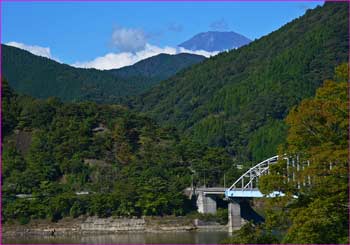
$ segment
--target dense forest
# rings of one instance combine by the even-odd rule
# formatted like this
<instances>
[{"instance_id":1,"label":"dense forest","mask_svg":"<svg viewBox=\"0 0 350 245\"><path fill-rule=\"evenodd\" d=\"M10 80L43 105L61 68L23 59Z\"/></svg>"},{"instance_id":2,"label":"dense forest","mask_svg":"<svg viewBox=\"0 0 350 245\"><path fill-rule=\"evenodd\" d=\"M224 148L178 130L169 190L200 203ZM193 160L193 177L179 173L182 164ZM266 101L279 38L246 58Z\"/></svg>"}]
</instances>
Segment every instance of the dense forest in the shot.
<instances>
[{"instance_id":1,"label":"dense forest","mask_svg":"<svg viewBox=\"0 0 350 245\"><path fill-rule=\"evenodd\" d=\"M65 101L94 101L98 103L114 103L119 102L127 96L135 95L140 93L163 80L192 65L200 62L206 57L192 54L185 54L171 55L163 54L146 59L131 66L110 70L100 71L102 70L75 68L65 64L61 64L47 58L34 55L24 50L2 44L2 71L4 75L9 81L11 85L17 92L39 98L47 98L53 96L57 97Z\"/></svg>"},{"instance_id":2,"label":"dense forest","mask_svg":"<svg viewBox=\"0 0 350 245\"><path fill-rule=\"evenodd\" d=\"M191 66L196 63L199 63L205 59L205 57L198 55L185 53L181 53L176 55L162 54L157 55L150 58L145 59L138 62L133 65L124 67L117 69L112 69L107 71L109 71L117 76L127 79L135 77L135 79L139 77L153 79L149 81L152 85L152 81L156 83L162 80L164 80L174 75L179 71Z\"/></svg>"},{"instance_id":3,"label":"dense forest","mask_svg":"<svg viewBox=\"0 0 350 245\"><path fill-rule=\"evenodd\" d=\"M72 103L63 103L54 97L43 100L16 94L3 79L3 104L3 122L2 127L3 137L2 196L3 204L2 213L3 221L16 219L27 223L30 219L49 218L54 221L66 216L76 217L83 214L96 215L103 217L114 215L130 216L175 214L182 215L195 210L193 204L183 193L184 188L191 186L193 179L194 185L223 185L223 173L227 172L227 181L232 181L240 172L232 163L232 159L224 149L199 144L183 137L173 128L160 127L153 120L136 114L119 105L99 105L92 102ZM24 194L30 194L34 198L17 198ZM78 195L85 192L90 194Z\"/></svg>"},{"instance_id":4,"label":"dense forest","mask_svg":"<svg viewBox=\"0 0 350 245\"><path fill-rule=\"evenodd\" d=\"M192 136L199 142L204 142L209 145L225 147L239 162L259 161L271 156L276 153L278 145L284 142L287 126L283 121L292 106L297 105L304 98L312 97L324 80L332 77L334 67L339 64L348 60L348 3L327 3L323 6L307 11L305 15L287 24L278 30L239 49L222 53L190 68L180 73L132 100L129 105L138 111L143 112L155 119L163 125L176 126L180 131Z\"/></svg>"},{"instance_id":5,"label":"dense forest","mask_svg":"<svg viewBox=\"0 0 350 245\"><path fill-rule=\"evenodd\" d=\"M66 216L95 215L101 217L118 216L165 215L185 215L195 211L194 202L184 195L183 190L192 184L214 186L223 185L223 172L226 172L226 180L230 183L242 173L234 164L233 160L224 148L202 145L184 137L175 128L161 127L149 118L137 114L119 105L99 105L91 102L75 103L63 103L54 98L43 100L17 95L3 79L3 121L2 212L3 222L17 221L24 224L33 219L49 219L54 222ZM268 194L275 190L281 190L286 196L264 200L265 224L248 223L225 242L236 243L346 243L348 238L348 192L347 131L348 127L347 94L348 64L337 66L333 80L327 80L316 92L315 97L302 100L298 106L292 108L286 118L288 131L285 143L280 146L279 154L295 157L303 164L293 179L287 169L286 161L282 160L272 168L269 175L260 178L259 187L263 193ZM24 194L30 194L25 198L20 198Z\"/></svg>"},{"instance_id":6,"label":"dense forest","mask_svg":"<svg viewBox=\"0 0 350 245\"><path fill-rule=\"evenodd\" d=\"M259 183L260 190L267 194L274 190L280 190L287 196L271 199L266 199L266 219L264 224L256 225L249 223L242 228L237 234L225 242L234 243L268 243L335 244L340 243L349 244L349 207L348 186L349 182L348 141L349 118L347 89L349 80L348 63L337 67L333 80L326 80L323 85L316 92L315 97L303 100L299 105L291 110L286 119L286 123L289 127L286 142L280 149L280 153L298 159L301 164L300 168L287 166L287 160L282 160L272 168L270 174L260 178ZM295 175L294 180L290 173L294 170Z\"/></svg>"},{"instance_id":7,"label":"dense forest","mask_svg":"<svg viewBox=\"0 0 350 245\"><path fill-rule=\"evenodd\" d=\"M24 224L36 219L47 219L55 222L69 216L74 218L84 215L95 215L101 217L117 216L168 215L183 216L195 211L194 201L184 195L184 189L192 185L222 186L235 180L253 163L276 154L285 155L300 162L300 168L291 167L283 157L270 170L270 174L259 179L259 188L265 195L279 189L285 196L262 199L265 222L261 224L249 222L224 242L231 243L348 243L349 212L348 193L348 100L347 89L349 76L348 51L348 3L335 3L327 2L270 34L239 49L223 53L209 59L185 55L173 56L161 55L124 69L105 71L72 68L3 44L4 74L13 74L2 81L2 222L17 222ZM152 85L176 72L175 76L163 81L143 94L132 98L126 97L140 88L139 83L145 76ZM181 66L179 73L172 65L174 60ZM122 100L124 104L111 103ZM158 71L154 66L163 68Z\"/></svg>"}]
</instances>

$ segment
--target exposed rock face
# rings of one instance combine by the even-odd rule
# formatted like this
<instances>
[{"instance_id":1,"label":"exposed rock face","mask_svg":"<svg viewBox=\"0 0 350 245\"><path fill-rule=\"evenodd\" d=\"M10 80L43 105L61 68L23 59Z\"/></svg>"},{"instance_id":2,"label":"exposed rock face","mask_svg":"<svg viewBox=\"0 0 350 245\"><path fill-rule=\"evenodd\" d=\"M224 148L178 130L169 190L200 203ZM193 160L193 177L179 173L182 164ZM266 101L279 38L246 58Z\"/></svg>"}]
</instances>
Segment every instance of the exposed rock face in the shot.
<instances>
[{"instance_id":1,"label":"exposed rock face","mask_svg":"<svg viewBox=\"0 0 350 245\"><path fill-rule=\"evenodd\" d=\"M122 231L141 231L145 230L145 222L144 218L112 218L114 217L106 218L88 217L81 225L81 230L84 231L102 231L106 232L111 231L115 232Z\"/></svg>"},{"instance_id":2,"label":"exposed rock face","mask_svg":"<svg viewBox=\"0 0 350 245\"><path fill-rule=\"evenodd\" d=\"M132 231L143 231L147 232L168 231L183 231L196 229L196 227L191 220L189 223L189 221L180 217L174 218L147 217L145 218L116 218L112 217L106 218L88 217L85 221L81 223L80 227L82 232L89 232L93 231L102 232L109 232Z\"/></svg>"},{"instance_id":3,"label":"exposed rock face","mask_svg":"<svg viewBox=\"0 0 350 245\"><path fill-rule=\"evenodd\" d=\"M7 237L22 236L48 236L74 234L108 234L122 232L171 232L199 230L227 230L227 225L221 225L215 222L205 222L197 219L195 220L185 217L175 217L171 216L165 217L157 217L127 218L119 217L99 218L95 216L90 217L80 217L75 219L69 218L64 219L57 222L49 222L46 220L37 220L25 225L7 224L3 225L3 235Z\"/></svg>"}]
</instances>

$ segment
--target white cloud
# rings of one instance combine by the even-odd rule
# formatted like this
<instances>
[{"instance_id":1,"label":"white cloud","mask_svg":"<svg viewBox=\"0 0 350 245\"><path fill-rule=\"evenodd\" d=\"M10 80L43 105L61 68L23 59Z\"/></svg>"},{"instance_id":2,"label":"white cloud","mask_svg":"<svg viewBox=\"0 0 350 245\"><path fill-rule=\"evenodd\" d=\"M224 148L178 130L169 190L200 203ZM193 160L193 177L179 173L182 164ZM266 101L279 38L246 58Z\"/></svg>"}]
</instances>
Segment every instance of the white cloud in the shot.
<instances>
[{"instance_id":1,"label":"white cloud","mask_svg":"<svg viewBox=\"0 0 350 245\"><path fill-rule=\"evenodd\" d=\"M147 39L150 35L146 35L144 31L140 29L128 28L122 27L118 27L113 31L111 39L113 46L117 48L120 52L114 52L108 53L103 56L101 56L89 61L79 61L71 65L73 66L83 68L94 68L102 70L115 69L120 68L126 66L132 65L144 59L163 53L172 55L182 53L189 53L201 55L208 57L215 55L220 52L209 52L202 50L195 50L197 51L188 50L182 47L159 47L148 43Z\"/></svg>"},{"instance_id":2,"label":"white cloud","mask_svg":"<svg viewBox=\"0 0 350 245\"><path fill-rule=\"evenodd\" d=\"M143 30L139 29L125 28L118 28L113 31L112 36L112 44L122 52L135 52L144 49L147 43L147 40L146 35Z\"/></svg>"},{"instance_id":3,"label":"white cloud","mask_svg":"<svg viewBox=\"0 0 350 245\"><path fill-rule=\"evenodd\" d=\"M35 45L28 45L21 43L12 41L5 44L7 45L19 48L27 51L35 55L36 55L52 59L58 61L60 60L56 58L51 55L51 51L49 47L43 47Z\"/></svg>"},{"instance_id":4,"label":"white cloud","mask_svg":"<svg viewBox=\"0 0 350 245\"><path fill-rule=\"evenodd\" d=\"M214 56L221 52L222 51L213 51L211 52L203 50L194 50L196 51L186 49L182 47L179 47L178 49L178 53L188 53L200 55L204 56L208 58L209 57Z\"/></svg>"},{"instance_id":5,"label":"white cloud","mask_svg":"<svg viewBox=\"0 0 350 245\"><path fill-rule=\"evenodd\" d=\"M146 43L144 49L136 52L109 53L103 56L95 58L94 60L85 62L75 62L72 66L84 68L94 68L102 70L121 68L122 67L135 64L137 62L150 57L163 53L172 55L182 53L190 53L200 55L207 57L213 56L219 53L218 51L214 52L209 52L202 50L193 51L180 47L167 47L169 46L163 48L159 47Z\"/></svg>"},{"instance_id":6,"label":"white cloud","mask_svg":"<svg viewBox=\"0 0 350 245\"><path fill-rule=\"evenodd\" d=\"M14 42L10 42L5 44L11 46L26 50L32 53L33 54L49 58L51 58L51 52L49 47L34 46L28 45L22 43Z\"/></svg>"},{"instance_id":7,"label":"white cloud","mask_svg":"<svg viewBox=\"0 0 350 245\"><path fill-rule=\"evenodd\" d=\"M104 70L120 68L126 66L132 65L144 59L163 53L172 55L182 53L190 53L200 55L207 57L214 56L220 52L210 52L202 50L195 50L197 51L188 50L182 47L171 47L167 46L162 48L157 46L146 43L143 49L136 52L129 52L109 53L103 56L98 57L90 61L81 62L77 62L71 65L75 67L86 68L95 68L100 70ZM7 45L19 48L30 52L35 55L46 57L60 62L59 59L52 56L51 51L49 47L43 47L35 45L27 45L22 43L16 42L9 42L5 44Z\"/></svg>"}]
</instances>

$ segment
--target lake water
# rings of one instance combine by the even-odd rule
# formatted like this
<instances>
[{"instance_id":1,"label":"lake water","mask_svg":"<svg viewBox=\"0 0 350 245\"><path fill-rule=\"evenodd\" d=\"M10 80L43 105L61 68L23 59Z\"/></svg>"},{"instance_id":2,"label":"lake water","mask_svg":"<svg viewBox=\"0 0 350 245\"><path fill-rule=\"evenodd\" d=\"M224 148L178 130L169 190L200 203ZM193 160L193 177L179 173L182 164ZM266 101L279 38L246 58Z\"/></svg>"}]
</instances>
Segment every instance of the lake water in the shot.
<instances>
[{"instance_id":1,"label":"lake water","mask_svg":"<svg viewBox=\"0 0 350 245\"><path fill-rule=\"evenodd\" d=\"M195 231L191 232L174 232L152 233L127 233L92 235L73 235L49 237L21 237L7 238L3 237L3 243L32 244L37 244L41 243L50 244L69 244L73 243L90 244L159 244L163 243L192 244L213 244L218 243L229 236L229 232L219 231Z\"/></svg>"}]
</instances>

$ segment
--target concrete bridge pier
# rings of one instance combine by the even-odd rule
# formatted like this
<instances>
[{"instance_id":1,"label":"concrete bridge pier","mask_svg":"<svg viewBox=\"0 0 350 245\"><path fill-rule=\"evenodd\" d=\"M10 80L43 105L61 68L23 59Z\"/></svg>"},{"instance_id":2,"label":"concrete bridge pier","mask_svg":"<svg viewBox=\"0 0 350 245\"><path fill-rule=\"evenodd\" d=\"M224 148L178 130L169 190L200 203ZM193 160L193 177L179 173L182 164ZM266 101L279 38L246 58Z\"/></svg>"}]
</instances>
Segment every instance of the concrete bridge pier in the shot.
<instances>
[{"instance_id":1,"label":"concrete bridge pier","mask_svg":"<svg viewBox=\"0 0 350 245\"><path fill-rule=\"evenodd\" d=\"M241 228L243 224L241 214L241 209L239 201L231 200L228 205L228 229L230 233Z\"/></svg>"},{"instance_id":2,"label":"concrete bridge pier","mask_svg":"<svg viewBox=\"0 0 350 245\"><path fill-rule=\"evenodd\" d=\"M198 212L206 214L207 213L215 214L217 210L217 204L215 199L209 195L201 191L201 192L198 193L197 201Z\"/></svg>"}]
</instances>

